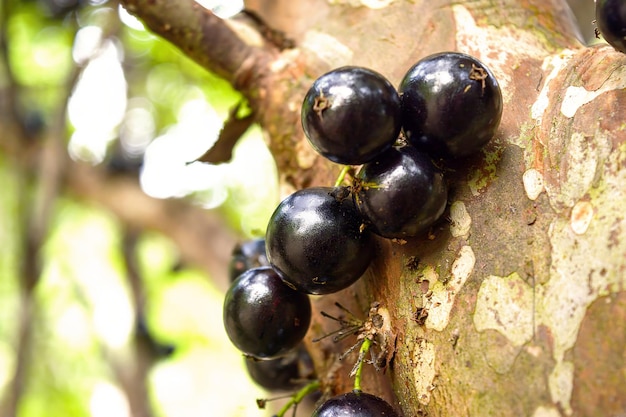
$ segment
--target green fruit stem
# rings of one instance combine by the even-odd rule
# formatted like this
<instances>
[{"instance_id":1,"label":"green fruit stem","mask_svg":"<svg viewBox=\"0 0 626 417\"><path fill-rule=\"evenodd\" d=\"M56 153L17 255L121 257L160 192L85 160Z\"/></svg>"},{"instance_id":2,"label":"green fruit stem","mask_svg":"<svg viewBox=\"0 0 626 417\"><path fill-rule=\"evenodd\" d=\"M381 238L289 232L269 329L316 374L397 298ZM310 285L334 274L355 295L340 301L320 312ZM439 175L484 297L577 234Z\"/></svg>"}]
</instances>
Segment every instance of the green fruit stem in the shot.
<instances>
[{"instance_id":1,"label":"green fruit stem","mask_svg":"<svg viewBox=\"0 0 626 417\"><path fill-rule=\"evenodd\" d=\"M345 178L351 167L348 165L347 165L343 167L337 179L334 184L335 187L337 187L341 186Z\"/></svg>"},{"instance_id":2,"label":"green fruit stem","mask_svg":"<svg viewBox=\"0 0 626 417\"><path fill-rule=\"evenodd\" d=\"M372 340L366 337L363 341L359 350L359 354L357 362L355 366L354 372L354 391L361 391L361 386L362 372L364 361L365 356L369 350L372 344Z\"/></svg>"},{"instance_id":3,"label":"green fruit stem","mask_svg":"<svg viewBox=\"0 0 626 417\"><path fill-rule=\"evenodd\" d=\"M295 406L301 402L306 396L320 389L320 384L319 380L314 380L306 385L294 394L291 398L278 412L274 417L283 417L290 408Z\"/></svg>"}]
</instances>

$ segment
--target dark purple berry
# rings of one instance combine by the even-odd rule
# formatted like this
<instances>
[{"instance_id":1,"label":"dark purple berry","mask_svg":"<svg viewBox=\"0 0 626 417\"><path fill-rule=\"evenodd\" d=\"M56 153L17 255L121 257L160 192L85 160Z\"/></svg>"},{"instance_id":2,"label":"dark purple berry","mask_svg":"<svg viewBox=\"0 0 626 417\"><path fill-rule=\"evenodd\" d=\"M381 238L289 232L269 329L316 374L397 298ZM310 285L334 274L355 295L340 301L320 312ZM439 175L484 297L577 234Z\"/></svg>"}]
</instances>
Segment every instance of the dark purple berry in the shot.
<instances>
[{"instance_id":1,"label":"dark purple berry","mask_svg":"<svg viewBox=\"0 0 626 417\"><path fill-rule=\"evenodd\" d=\"M267 390L276 391L293 391L303 386L306 382L312 378L314 374L312 360L304 345L300 344L299 348L293 350L284 356L275 359L265 360L257 360L249 357L245 358L245 363L249 376L259 385Z\"/></svg>"},{"instance_id":2,"label":"dark purple berry","mask_svg":"<svg viewBox=\"0 0 626 417\"><path fill-rule=\"evenodd\" d=\"M434 156L448 158L464 157L475 152L485 145L494 135L500 123L502 112L502 95L496 79L489 69L475 57L455 52L445 52L431 55L420 60L409 70L401 82L399 90L402 103L403 129L410 143Z\"/></svg>"},{"instance_id":3,"label":"dark purple berry","mask_svg":"<svg viewBox=\"0 0 626 417\"><path fill-rule=\"evenodd\" d=\"M398 417L398 415L391 405L384 400L374 395L358 391L355 391L333 397L321 404L313 413L311 417Z\"/></svg>"},{"instance_id":4,"label":"dark purple berry","mask_svg":"<svg viewBox=\"0 0 626 417\"><path fill-rule=\"evenodd\" d=\"M250 269L262 266L268 266L269 264L267 260L265 248L265 240L261 238L249 240L237 245L232 252L231 259L229 263L228 270L230 282L234 281L237 277L247 270Z\"/></svg>"},{"instance_id":5,"label":"dark purple berry","mask_svg":"<svg viewBox=\"0 0 626 417\"><path fill-rule=\"evenodd\" d=\"M268 259L270 263L288 284L299 291L312 294L328 294L344 289L356 281L369 266L374 250L374 244L370 233L366 230L362 230L362 220L351 198L344 192L346 188L316 187L297 191L283 200L276 209L269 222L266 235L266 243Z\"/></svg>"},{"instance_id":6,"label":"dark purple berry","mask_svg":"<svg viewBox=\"0 0 626 417\"><path fill-rule=\"evenodd\" d=\"M401 129L400 97L394 87L387 79L377 72L361 67L347 66L330 71L317 79L307 93L303 102L301 112L301 120L306 135L313 148L322 155L334 162L349 165L358 165L366 162L393 145Z\"/></svg>"},{"instance_id":7,"label":"dark purple berry","mask_svg":"<svg viewBox=\"0 0 626 417\"><path fill-rule=\"evenodd\" d=\"M359 211L373 232L387 238L401 238L414 236L431 226L443 214L447 201L447 185L441 171L434 166L428 155L410 146L392 148L374 160L362 166L356 177L353 189L353 197Z\"/></svg>"},{"instance_id":8,"label":"dark purple berry","mask_svg":"<svg viewBox=\"0 0 626 417\"><path fill-rule=\"evenodd\" d=\"M626 54L626 0L596 0L596 21L597 29L607 42L617 50Z\"/></svg>"},{"instance_id":9,"label":"dark purple berry","mask_svg":"<svg viewBox=\"0 0 626 417\"><path fill-rule=\"evenodd\" d=\"M271 267L261 267L246 271L234 281L225 296L223 311L223 320L226 332L232 343L241 351L247 355L262 359L270 359L283 355L298 346L307 332L311 317L311 305L307 295L295 291L287 286Z\"/></svg>"}]
</instances>

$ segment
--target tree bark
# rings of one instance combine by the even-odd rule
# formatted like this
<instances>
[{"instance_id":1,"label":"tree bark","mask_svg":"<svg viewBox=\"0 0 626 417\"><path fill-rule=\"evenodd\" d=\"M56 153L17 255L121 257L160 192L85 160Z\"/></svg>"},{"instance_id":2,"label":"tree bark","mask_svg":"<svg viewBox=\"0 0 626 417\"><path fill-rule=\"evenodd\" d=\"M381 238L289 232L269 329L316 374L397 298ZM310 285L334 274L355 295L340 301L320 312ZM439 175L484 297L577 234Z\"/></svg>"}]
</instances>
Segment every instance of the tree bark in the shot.
<instances>
[{"instance_id":1,"label":"tree bark","mask_svg":"<svg viewBox=\"0 0 626 417\"><path fill-rule=\"evenodd\" d=\"M381 72L397 85L406 70L423 55L444 50L456 50L474 55L492 69L501 86L504 99L503 120L494 140L478 155L463 162L449 178L452 187L447 215L428 235L402 243L378 239L378 251L370 269L358 283L338 294L314 298L316 314L307 340L332 330L335 324L320 316L320 309L332 313L337 299L358 315L365 315L372 301L379 301L387 319L389 365L384 374L367 367L363 389L384 397L407 416L617 416L626 413L626 291L626 220L622 209L626 200L626 131L623 117L626 107L626 57L607 46L584 47L578 42L567 4L557 0L395 1L302 1L311 12L297 20L298 27L293 29L297 47L281 50L267 43L252 47L243 39L235 52L213 47L222 36L243 38L236 32L195 31L206 36L170 36L170 28L198 21L187 16L178 23L174 12L164 17L158 9L167 1L148 1L122 1L128 9L207 68L234 82L248 96L277 162L285 192L310 185L332 185L340 167L316 155L305 140L299 121L300 102L313 80L327 70L345 64L362 65ZM348 376L354 357L338 362L337 358L350 343L308 342L322 383L330 394L349 391L353 383ZM192 1L179 1L176 6L213 23ZM266 2L255 2L262 11ZM240 65L221 65L232 60Z\"/></svg>"}]
</instances>

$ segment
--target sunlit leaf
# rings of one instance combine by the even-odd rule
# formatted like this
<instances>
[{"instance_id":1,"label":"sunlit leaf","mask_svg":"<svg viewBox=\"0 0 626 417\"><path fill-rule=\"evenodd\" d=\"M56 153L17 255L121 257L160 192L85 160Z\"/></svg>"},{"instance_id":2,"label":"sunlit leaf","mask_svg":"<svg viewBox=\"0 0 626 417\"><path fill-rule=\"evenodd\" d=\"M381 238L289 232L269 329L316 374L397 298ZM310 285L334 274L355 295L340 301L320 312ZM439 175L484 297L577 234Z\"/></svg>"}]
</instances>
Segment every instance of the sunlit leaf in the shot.
<instances>
[{"instance_id":1,"label":"sunlit leaf","mask_svg":"<svg viewBox=\"0 0 626 417\"><path fill-rule=\"evenodd\" d=\"M20 84L32 87L38 87L55 86L63 84L73 65L71 54L71 48L73 40L72 30L59 24L52 24L39 14L35 13L33 9L25 8L25 11L11 16L8 26L8 36L11 40L9 51L14 74Z\"/></svg>"}]
</instances>

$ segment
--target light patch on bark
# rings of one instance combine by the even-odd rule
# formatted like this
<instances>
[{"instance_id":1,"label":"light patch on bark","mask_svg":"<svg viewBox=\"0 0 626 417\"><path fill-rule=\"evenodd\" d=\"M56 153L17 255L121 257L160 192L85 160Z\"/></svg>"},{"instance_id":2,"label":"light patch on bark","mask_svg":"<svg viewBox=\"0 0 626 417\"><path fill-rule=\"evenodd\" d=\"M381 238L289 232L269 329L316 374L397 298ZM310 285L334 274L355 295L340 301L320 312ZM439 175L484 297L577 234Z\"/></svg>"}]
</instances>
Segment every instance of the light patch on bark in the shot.
<instances>
[{"instance_id":1,"label":"light patch on bark","mask_svg":"<svg viewBox=\"0 0 626 417\"><path fill-rule=\"evenodd\" d=\"M544 81L543 86L535 102L531 107L531 117L538 122L540 122L546 110L549 106L549 95L551 83L558 75L561 70L567 67L569 61L575 52L567 49L558 54L546 57L543 62L542 69L545 73L550 68L550 72Z\"/></svg>"},{"instance_id":2,"label":"light patch on bark","mask_svg":"<svg viewBox=\"0 0 626 417\"><path fill-rule=\"evenodd\" d=\"M459 251L458 255L451 267L451 275L449 279L445 284L439 280L430 281L429 291L424 296L423 306L428 312L428 316L425 321L425 327L431 329L442 331L448 325L450 318L450 313L455 301L456 296L459 292L472 272L476 261L475 254L470 246L463 246Z\"/></svg>"},{"instance_id":3,"label":"light patch on bark","mask_svg":"<svg viewBox=\"0 0 626 417\"><path fill-rule=\"evenodd\" d=\"M299 168L304 169L308 169L313 166L318 155L315 151L306 140L300 140L296 145L296 158Z\"/></svg>"},{"instance_id":4,"label":"light patch on bark","mask_svg":"<svg viewBox=\"0 0 626 417\"><path fill-rule=\"evenodd\" d=\"M533 201L537 199L541 193L545 190L543 176L537 169L531 168L524 172L522 180L523 180L524 188L528 198Z\"/></svg>"},{"instance_id":5,"label":"light patch on bark","mask_svg":"<svg viewBox=\"0 0 626 417\"><path fill-rule=\"evenodd\" d=\"M294 48L283 51L278 57L270 63L269 68L273 73L278 73L283 72L289 70L289 68L294 66L299 61L301 53L299 49Z\"/></svg>"},{"instance_id":6,"label":"light patch on bark","mask_svg":"<svg viewBox=\"0 0 626 417\"><path fill-rule=\"evenodd\" d=\"M489 329L496 330L508 339L514 346L520 346L532 339L534 331L533 326L533 295L533 289L515 272L507 277L489 276L483 281L478 292L475 312L473 317L475 326L478 331L483 331Z\"/></svg>"},{"instance_id":7,"label":"light patch on bark","mask_svg":"<svg viewBox=\"0 0 626 417\"><path fill-rule=\"evenodd\" d=\"M570 405L571 396L573 388L574 370L574 366L572 362L566 361L557 364L549 376L548 381L549 388L552 400L556 404L560 404L566 415L571 415L573 411Z\"/></svg>"},{"instance_id":8,"label":"light patch on bark","mask_svg":"<svg viewBox=\"0 0 626 417\"><path fill-rule=\"evenodd\" d=\"M364 6L373 9L379 9L384 8L392 4L395 0L328 0L329 4L336 5L348 5L352 7L357 7Z\"/></svg>"},{"instance_id":9,"label":"light patch on bark","mask_svg":"<svg viewBox=\"0 0 626 417\"><path fill-rule=\"evenodd\" d=\"M382 324L382 326L380 330L382 334L386 337L389 335L393 334L393 330L391 324L391 316L388 309L385 307L379 306L377 312L383 319Z\"/></svg>"},{"instance_id":10,"label":"light patch on bark","mask_svg":"<svg viewBox=\"0 0 626 417\"><path fill-rule=\"evenodd\" d=\"M585 229L584 234L576 234L571 224L571 218L560 217L554 220L550 227L549 234L552 262L549 280L544 286L537 288L537 322L546 325L553 337L553 353L556 364L549 381L551 395L554 401L561 404L562 409L571 411L570 400L572 388L573 364L564 360L566 353L575 345L580 327L590 304L600 297L626 288L626 220L623 210L626 193L623 186L626 182L626 170L621 169L626 158L626 146L620 146L611 152L604 163L601 192L589 192L591 199L587 204L597 207L602 207L602 216L593 217Z\"/></svg>"},{"instance_id":11,"label":"light patch on bark","mask_svg":"<svg viewBox=\"0 0 626 417\"><path fill-rule=\"evenodd\" d=\"M347 46L334 37L322 32L311 30L306 33L300 48L308 50L306 52L318 57L322 61L326 63L331 68L335 68L346 65L352 61L354 52Z\"/></svg>"},{"instance_id":12,"label":"light patch on bark","mask_svg":"<svg viewBox=\"0 0 626 417\"><path fill-rule=\"evenodd\" d=\"M594 209L592 204L586 201L580 201L576 203L572 209L570 220L570 224L575 234L581 235L585 233L591 222L594 214Z\"/></svg>"},{"instance_id":13,"label":"light patch on bark","mask_svg":"<svg viewBox=\"0 0 626 417\"><path fill-rule=\"evenodd\" d=\"M532 416L533 417L561 417L561 415L557 409L550 407L539 406L534 412Z\"/></svg>"},{"instance_id":14,"label":"light patch on bark","mask_svg":"<svg viewBox=\"0 0 626 417\"><path fill-rule=\"evenodd\" d=\"M570 86L567 88L561 104L561 113L568 118L574 117L578 109L582 106L592 101L605 92L626 88L626 66L622 66L615 70L607 80L595 91L590 91L581 86Z\"/></svg>"},{"instance_id":15,"label":"light patch on bark","mask_svg":"<svg viewBox=\"0 0 626 417\"><path fill-rule=\"evenodd\" d=\"M461 201L456 201L451 204L449 218L450 216L450 232L453 237L467 237L471 228L472 220L466 208L465 204Z\"/></svg>"},{"instance_id":16,"label":"light patch on bark","mask_svg":"<svg viewBox=\"0 0 626 417\"><path fill-rule=\"evenodd\" d=\"M597 298L626 286L626 224L623 213L615 217L608 214L591 223L584 235L576 235L570 225L569 219L557 219L551 226L549 235L552 248L551 278L544 286L540 310L541 322L551 329L554 340L554 357L557 362L562 361L566 351L574 346L580 325L585 315L587 307ZM625 201L622 197L618 202L613 203L614 207L606 207L608 213L612 213L616 205L621 205ZM620 227L615 227L615 220ZM613 265L607 270L606 265Z\"/></svg>"},{"instance_id":17,"label":"light patch on bark","mask_svg":"<svg viewBox=\"0 0 626 417\"><path fill-rule=\"evenodd\" d=\"M488 66L494 74L500 85L505 104L511 100L512 94L508 87L511 82L511 70L523 60L527 58L537 59L545 54L544 46L539 44L535 35L526 30L522 30L513 26L478 26L471 13L465 6L458 4L452 7L456 24L456 44L458 50L476 57ZM508 45L504 49L502 45Z\"/></svg>"},{"instance_id":18,"label":"light patch on bark","mask_svg":"<svg viewBox=\"0 0 626 417\"><path fill-rule=\"evenodd\" d=\"M264 40L259 31L255 29L251 26L233 19L223 19L223 22L231 28L237 35L240 39L244 41L247 45L259 47L262 47L264 43Z\"/></svg>"},{"instance_id":19,"label":"light patch on bark","mask_svg":"<svg viewBox=\"0 0 626 417\"><path fill-rule=\"evenodd\" d=\"M436 375L435 364L435 349L434 344L424 339L418 339L414 345L411 354L411 365L413 368L413 372L418 401L425 406L430 402L431 394L434 388L433 383Z\"/></svg>"},{"instance_id":20,"label":"light patch on bark","mask_svg":"<svg viewBox=\"0 0 626 417\"><path fill-rule=\"evenodd\" d=\"M611 150L611 145L606 136L596 135L593 140L579 132L574 132L567 143L567 147L561 150L565 153L560 160L559 167L559 181L547 181L545 185L551 206L558 211L565 207L570 208L585 195L605 168L604 162Z\"/></svg>"}]
</instances>

